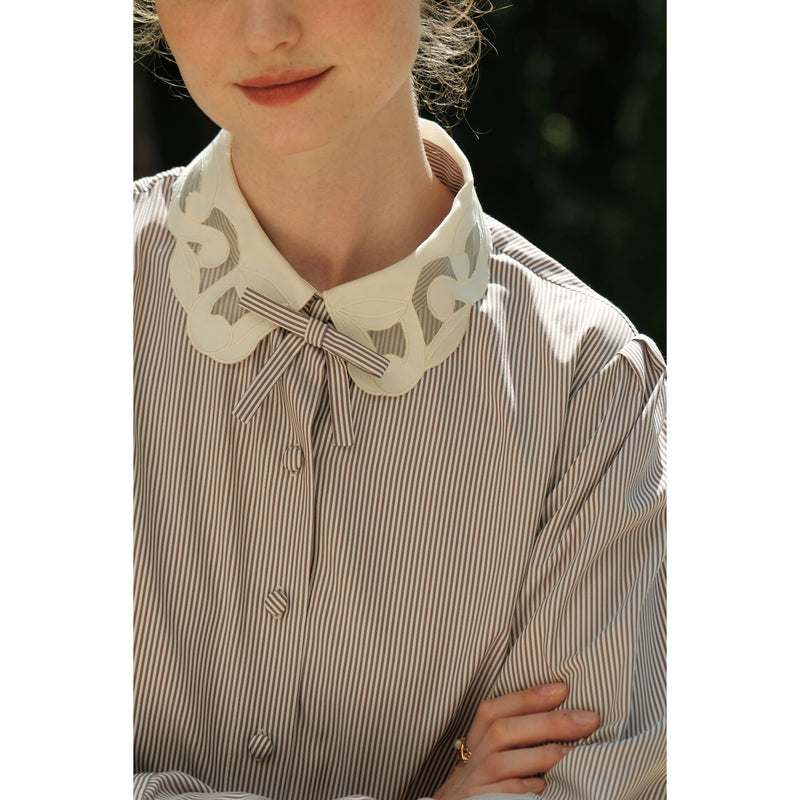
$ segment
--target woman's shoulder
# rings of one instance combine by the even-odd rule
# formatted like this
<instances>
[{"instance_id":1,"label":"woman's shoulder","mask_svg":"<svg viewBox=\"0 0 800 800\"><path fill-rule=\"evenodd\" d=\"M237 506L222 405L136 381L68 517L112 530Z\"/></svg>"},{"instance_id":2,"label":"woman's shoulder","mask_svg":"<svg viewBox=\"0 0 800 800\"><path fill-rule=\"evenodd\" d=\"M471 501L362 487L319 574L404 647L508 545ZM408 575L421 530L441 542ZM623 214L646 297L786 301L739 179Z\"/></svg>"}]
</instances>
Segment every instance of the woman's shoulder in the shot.
<instances>
[{"instance_id":1,"label":"woman's shoulder","mask_svg":"<svg viewBox=\"0 0 800 800\"><path fill-rule=\"evenodd\" d=\"M175 185L185 168L179 167L134 181L134 260L137 273L145 269L150 265L154 265L159 269L164 269L165 260L172 251L174 240L168 229L167 220L169 207Z\"/></svg>"},{"instance_id":2,"label":"woman's shoulder","mask_svg":"<svg viewBox=\"0 0 800 800\"><path fill-rule=\"evenodd\" d=\"M583 378L618 356L640 347L663 371L663 358L652 340L640 333L628 317L612 302L595 291L562 264L512 229L493 218L487 217L492 240L489 281L499 286L505 298L506 312L524 321L522 326L531 334L528 340L539 349L546 342L545 350L559 363L572 363Z\"/></svg>"},{"instance_id":3,"label":"woman's shoulder","mask_svg":"<svg viewBox=\"0 0 800 800\"><path fill-rule=\"evenodd\" d=\"M143 177L135 181L133 185L134 213L136 219L140 218L143 212L149 217L160 214L165 215L172 195L173 187L185 168L180 166L151 176Z\"/></svg>"},{"instance_id":4,"label":"woman's shoulder","mask_svg":"<svg viewBox=\"0 0 800 800\"><path fill-rule=\"evenodd\" d=\"M523 236L492 217L487 217L492 240L492 252L496 274L501 280L504 272L509 275L520 274L530 284L532 289L541 291L548 287L552 293L582 304L597 305L599 310L608 310L614 316L620 316L631 329L635 330L631 322L608 300L592 289L562 264L539 248Z\"/></svg>"},{"instance_id":5,"label":"woman's shoulder","mask_svg":"<svg viewBox=\"0 0 800 800\"><path fill-rule=\"evenodd\" d=\"M149 176L142 177L134 181L133 185L134 197L148 194L156 190L166 188L171 189L175 182L185 169L185 167L174 167L174 168Z\"/></svg>"}]
</instances>

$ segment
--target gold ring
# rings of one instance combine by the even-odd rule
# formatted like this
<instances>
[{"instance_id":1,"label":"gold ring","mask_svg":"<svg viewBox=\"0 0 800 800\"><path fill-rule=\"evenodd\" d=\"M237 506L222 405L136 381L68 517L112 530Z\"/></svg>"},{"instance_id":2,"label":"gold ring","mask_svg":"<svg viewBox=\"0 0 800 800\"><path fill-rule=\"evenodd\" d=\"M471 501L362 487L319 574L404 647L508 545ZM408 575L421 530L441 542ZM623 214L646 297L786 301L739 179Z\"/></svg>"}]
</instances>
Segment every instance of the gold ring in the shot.
<instances>
[{"instance_id":1,"label":"gold ring","mask_svg":"<svg viewBox=\"0 0 800 800\"><path fill-rule=\"evenodd\" d=\"M454 747L457 752L457 763L464 764L468 761L472 754L467 746L466 737L457 739L454 743Z\"/></svg>"}]
</instances>

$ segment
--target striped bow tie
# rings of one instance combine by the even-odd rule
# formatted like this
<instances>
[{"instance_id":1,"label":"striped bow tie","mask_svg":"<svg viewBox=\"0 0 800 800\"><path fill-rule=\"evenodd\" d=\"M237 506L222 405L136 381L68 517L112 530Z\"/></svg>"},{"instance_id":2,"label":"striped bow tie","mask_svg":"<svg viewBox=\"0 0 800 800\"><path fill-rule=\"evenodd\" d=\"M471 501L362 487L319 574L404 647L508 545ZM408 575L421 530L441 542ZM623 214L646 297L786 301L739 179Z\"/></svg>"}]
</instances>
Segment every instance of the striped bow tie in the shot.
<instances>
[{"instance_id":1,"label":"striped bow tie","mask_svg":"<svg viewBox=\"0 0 800 800\"><path fill-rule=\"evenodd\" d=\"M246 424L292 361L306 344L319 348L325 352L327 366L328 388L336 445L349 446L353 444L352 419L349 398L349 381L345 361L374 376L381 378L389 364L388 359L344 335L325 322L292 310L250 289L246 289L238 302L241 306L258 314L295 335L284 338L234 407L233 414Z\"/></svg>"}]
</instances>

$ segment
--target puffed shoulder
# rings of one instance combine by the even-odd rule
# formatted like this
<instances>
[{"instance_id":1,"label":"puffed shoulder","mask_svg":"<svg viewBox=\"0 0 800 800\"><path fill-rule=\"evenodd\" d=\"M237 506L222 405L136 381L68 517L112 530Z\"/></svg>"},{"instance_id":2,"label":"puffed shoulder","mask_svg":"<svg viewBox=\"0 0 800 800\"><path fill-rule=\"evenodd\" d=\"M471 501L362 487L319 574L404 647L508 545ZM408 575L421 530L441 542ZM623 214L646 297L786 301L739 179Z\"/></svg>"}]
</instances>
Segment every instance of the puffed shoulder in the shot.
<instances>
[{"instance_id":1,"label":"puffed shoulder","mask_svg":"<svg viewBox=\"0 0 800 800\"><path fill-rule=\"evenodd\" d=\"M490 285L502 293L510 311L527 319L526 329L536 346L538 358L553 363L549 374L569 375L570 393L575 394L589 379L618 357L629 360L631 367L652 383L653 375L665 371L664 360L653 341L639 333L630 320L614 304L594 291L565 267L519 234L496 220L488 217L493 246L490 258Z\"/></svg>"}]
</instances>

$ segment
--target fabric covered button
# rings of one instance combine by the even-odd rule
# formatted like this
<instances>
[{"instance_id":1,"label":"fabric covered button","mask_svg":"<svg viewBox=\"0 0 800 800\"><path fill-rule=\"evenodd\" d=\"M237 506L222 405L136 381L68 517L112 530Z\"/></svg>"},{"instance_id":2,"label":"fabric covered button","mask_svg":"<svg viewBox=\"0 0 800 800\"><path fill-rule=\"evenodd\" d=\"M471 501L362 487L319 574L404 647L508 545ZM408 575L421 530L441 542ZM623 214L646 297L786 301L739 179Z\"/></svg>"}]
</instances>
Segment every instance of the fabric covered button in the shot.
<instances>
[{"instance_id":1,"label":"fabric covered button","mask_svg":"<svg viewBox=\"0 0 800 800\"><path fill-rule=\"evenodd\" d=\"M267 757L272 751L273 745L270 737L264 730L260 730L251 736L248 746L248 751L251 757L256 761L260 761Z\"/></svg>"},{"instance_id":2,"label":"fabric covered button","mask_svg":"<svg viewBox=\"0 0 800 800\"><path fill-rule=\"evenodd\" d=\"M302 448L298 445L292 445L285 450L283 454L283 467L291 474L295 474L302 468L304 461L304 454Z\"/></svg>"},{"instance_id":3,"label":"fabric covered button","mask_svg":"<svg viewBox=\"0 0 800 800\"><path fill-rule=\"evenodd\" d=\"M288 595L282 587L278 587L270 592L264 600L264 604L267 611L270 614L276 619L282 617L288 608L289 604L289 600Z\"/></svg>"}]
</instances>

